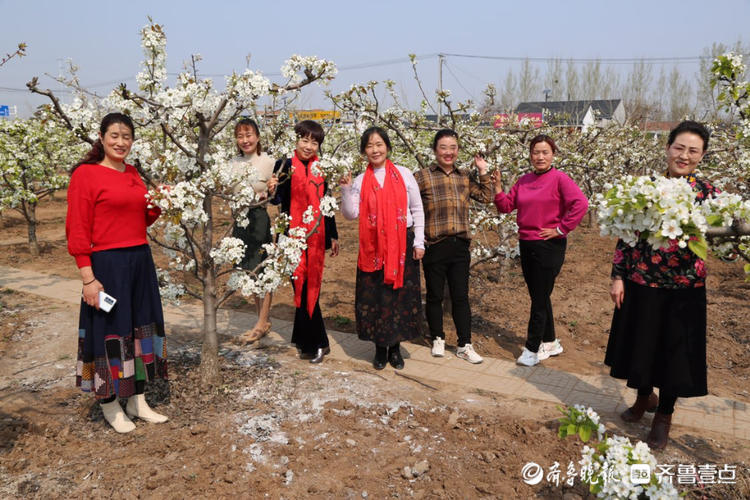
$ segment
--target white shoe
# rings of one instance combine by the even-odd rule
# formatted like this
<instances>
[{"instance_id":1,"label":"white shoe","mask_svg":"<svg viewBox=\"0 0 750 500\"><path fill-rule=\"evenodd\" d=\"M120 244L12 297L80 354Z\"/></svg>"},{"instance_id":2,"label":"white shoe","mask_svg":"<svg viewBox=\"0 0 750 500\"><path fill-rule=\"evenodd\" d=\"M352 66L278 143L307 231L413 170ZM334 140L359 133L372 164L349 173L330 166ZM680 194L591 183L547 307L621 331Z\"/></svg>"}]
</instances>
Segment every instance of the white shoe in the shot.
<instances>
[{"instance_id":1,"label":"white shoe","mask_svg":"<svg viewBox=\"0 0 750 500\"><path fill-rule=\"evenodd\" d=\"M544 360L552 356L557 356L563 352L563 348L558 338L553 341L551 342L542 342L538 351L537 356L540 361Z\"/></svg>"},{"instance_id":2,"label":"white shoe","mask_svg":"<svg viewBox=\"0 0 750 500\"><path fill-rule=\"evenodd\" d=\"M432 357L444 357L445 349L445 339L437 337L433 341L431 351Z\"/></svg>"},{"instance_id":3,"label":"white shoe","mask_svg":"<svg viewBox=\"0 0 750 500\"><path fill-rule=\"evenodd\" d=\"M168 421L168 417L155 412L150 407L146 402L144 394L135 394L129 398L126 407L127 414L133 417L137 417L149 423L162 423Z\"/></svg>"},{"instance_id":4,"label":"white shoe","mask_svg":"<svg viewBox=\"0 0 750 500\"><path fill-rule=\"evenodd\" d=\"M456 356L469 362L475 364L481 363L484 359L478 354L477 354L473 348L472 344L467 344L463 347L458 347L456 352Z\"/></svg>"},{"instance_id":5,"label":"white shoe","mask_svg":"<svg viewBox=\"0 0 750 500\"><path fill-rule=\"evenodd\" d=\"M116 397L114 401L107 403L101 403L100 405L105 419L117 433L127 433L133 431L136 427L134 424L123 411Z\"/></svg>"},{"instance_id":6,"label":"white shoe","mask_svg":"<svg viewBox=\"0 0 750 500\"><path fill-rule=\"evenodd\" d=\"M517 364L531 367L539 363L540 359L539 360L538 354L531 351L524 347L523 351L517 360Z\"/></svg>"}]
</instances>

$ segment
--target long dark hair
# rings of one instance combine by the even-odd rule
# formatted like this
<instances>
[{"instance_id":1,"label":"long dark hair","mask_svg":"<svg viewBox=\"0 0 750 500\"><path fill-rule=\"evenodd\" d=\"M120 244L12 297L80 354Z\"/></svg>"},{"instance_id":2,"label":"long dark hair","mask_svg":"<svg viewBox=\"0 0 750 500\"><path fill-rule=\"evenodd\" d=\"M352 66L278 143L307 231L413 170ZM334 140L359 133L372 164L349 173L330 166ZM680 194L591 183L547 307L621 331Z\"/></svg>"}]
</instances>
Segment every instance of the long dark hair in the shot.
<instances>
[{"instance_id":1,"label":"long dark hair","mask_svg":"<svg viewBox=\"0 0 750 500\"><path fill-rule=\"evenodd\" d=\"M114 112L106 115L102 120L99 129L100 135L104 136L111 125L119 123L124 125L130 129L133 139L135 139L134 129L134 125L130 117L122 113ZM105 157L104 149L100 137L93 144L91 150L79 161L71 168L71 175L81 164L99 164Z\"/></svg>"},{"instance_id":2,"label":"long dark hair","mask_svg":"<svg viewBox=\"0 0 750 500\"><path fill-rule=\"evenodd\" d=\"M252 119L247 117L243 117L235 124L234 131L234 137L236 138L240 128L245 127L249 127L253 129L255 134L258 138L256 145L256 154L260 155L262 151L262 147L260 139L260 134L258 124ZM237 145L237 148L240 156L244 156L244 153L241 148Z\"/></svg>"}]
</instances>

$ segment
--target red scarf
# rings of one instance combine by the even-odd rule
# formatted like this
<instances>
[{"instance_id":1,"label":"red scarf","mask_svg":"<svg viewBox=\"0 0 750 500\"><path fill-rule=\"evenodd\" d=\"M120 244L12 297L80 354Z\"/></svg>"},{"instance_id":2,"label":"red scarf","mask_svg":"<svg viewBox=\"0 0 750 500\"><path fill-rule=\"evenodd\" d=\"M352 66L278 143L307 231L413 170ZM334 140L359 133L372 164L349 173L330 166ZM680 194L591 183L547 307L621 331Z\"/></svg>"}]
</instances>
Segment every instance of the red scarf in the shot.
<instances>
[{"instance_id":1,"label":"red scarf","mask_svg":"<svg viewBox=\"0 0 750 500\"><path fill-rule=\"evenodd\" d=\"M302 307L301 300L303 285L307 282L307 311L311 318L318 299L322 281L323 268L325 256L325 225L320 212L320 199L324 194L324 178L319 175L314 175L297 156L296 151L291 161L292 168L290 206L290 228L304 227L307 234L317 225L317 229L307 239L307 249L303 253L299 264L293 274L294 279L295 301L296 308ZM313 217L311 222L304 224L302 218L309 205L313 207ZM308 163L310 167L319 159L315 155Z\"/></svg>"},{"instance_id":2,"label":"red scarf","mask_svg":"<svg viewBox=\"0 0 750 500\"><path fill-rule=\"evenodd\" d=\"M402 288L406 253L407 195L405 183L399 171L390 160L386 160L384 181L382 188L376 179L372 165L368 165L362 182L359 212L359 245L358 268L366 272L373 272L384 268L384 283L393 285L394 289Z\"/></svg>"}]
</instances>

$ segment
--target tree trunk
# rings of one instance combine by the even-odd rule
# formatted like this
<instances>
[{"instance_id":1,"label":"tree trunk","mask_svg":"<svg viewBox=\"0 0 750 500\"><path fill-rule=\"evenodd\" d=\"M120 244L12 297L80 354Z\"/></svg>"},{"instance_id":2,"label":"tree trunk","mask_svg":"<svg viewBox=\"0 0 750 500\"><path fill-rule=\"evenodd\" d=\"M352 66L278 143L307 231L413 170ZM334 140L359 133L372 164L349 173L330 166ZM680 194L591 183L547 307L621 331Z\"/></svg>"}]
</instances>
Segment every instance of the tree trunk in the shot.
<instances>
[{"instance_id":1,"label":"tree trunk","mask_svg":"<svg viewBox=\"0 0 750 500\"><path fill-rule=\"evenodd\" d=\"M40 248L37 239L36 233L37 225L37 221L35 213L36 204L32 203L29 203L24 215L25 215L27 220L28 238L29 251L32 256L37 257L40 255Z\"/></svg>"},{"instance_id":2,"label":"tree trunk","mask_svg":"<svg viewBox=\"0 0 750 500\"><path fill-rule=\"evenodd\" d=\"M217 314L216 269L210 253L213 242L213 228L212 195L208 192L203 202L203 207L208 217L204 227L201 252L202 256L203 295L204 317L203 331L204 337L201 355L200 378L203 385L216 387L221 384L221 378L218 355Z\"/></svg>"},{"instance_id":3,"label":"tree trunk","mask_svg":"<svg viewBox=\"0 0 750 500\"><path fill-rule=\"evenodd\" d=\"M221 378L219 366L218 351L217 318L217 303L216 292L215 273L211 265L204 275L203 298L204 317L203 324L203 342L201 354L200 375L201 382L204 387L212 386L215 387L221 384Z\"/></svg>"}]
</instances>

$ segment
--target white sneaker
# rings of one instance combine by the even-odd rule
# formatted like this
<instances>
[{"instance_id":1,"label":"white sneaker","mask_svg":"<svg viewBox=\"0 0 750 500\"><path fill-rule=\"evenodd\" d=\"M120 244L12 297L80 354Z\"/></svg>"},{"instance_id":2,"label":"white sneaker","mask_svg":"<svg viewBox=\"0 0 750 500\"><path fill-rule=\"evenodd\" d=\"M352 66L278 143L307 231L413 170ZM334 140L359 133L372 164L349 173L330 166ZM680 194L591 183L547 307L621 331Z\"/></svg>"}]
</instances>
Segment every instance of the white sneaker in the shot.
<instances>
[{"instance_id":1,"label":"white sneaker","mask_svg":"<svg viewBox=\"0 0 750 500\"><path fill-rule=\"evenodd\" d=\"M538 354L531 351L524 347L523 351L517 360L517 364L531 367L539 363L540 359L539 360Z\"/></svg>"},{"instance_id":2,"label":"white sneaker","mask_svg":"<svg viewBox=\"0 0 750 500\"><path fill-rule=\"evenodd\" d=\"M544 360L552 356L557 356L563 352L563 348L558 338L551 342L541 342L539 350L537 354L539 361Z\"/></svg>"},{"instance_id":3,"label":"white sneaker","mask_svg":"<svg viewBox=\"0 0 750 500\"><path fill-rule=\"evenodd\" d=\"M463 347L458 347L456 352L456 356L469 362L475 364L481 363L484 359L478 354L477 354L473 348L472 344L467 344Z\"/></svg>"},{"instance_id":4,"label":"white sneaker","mask_svg":"<svg viewBox=\"0 0 750 500\"><path fill-rule=\"evenodd\" d=\"M431 351L432 357L444 357L445 349L445 339L437 337L433 341Z\"/></svg>"}]
</instances>

